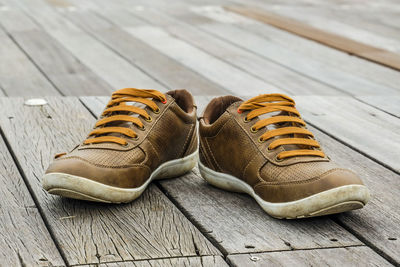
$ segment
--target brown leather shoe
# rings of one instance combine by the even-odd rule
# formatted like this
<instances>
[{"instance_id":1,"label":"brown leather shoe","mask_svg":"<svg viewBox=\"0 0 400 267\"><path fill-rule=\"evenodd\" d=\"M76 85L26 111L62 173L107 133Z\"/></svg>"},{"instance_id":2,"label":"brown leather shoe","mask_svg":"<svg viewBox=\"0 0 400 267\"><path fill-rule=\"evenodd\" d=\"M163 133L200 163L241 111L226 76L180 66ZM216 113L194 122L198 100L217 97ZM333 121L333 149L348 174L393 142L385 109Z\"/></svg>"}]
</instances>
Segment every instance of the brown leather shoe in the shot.
<instances>
[{"instance_id":1,"label":"brown leather shoe","mask_svg":"<svg viewBox=\"0 0 400 267\"><path fill-rule=\"evenodd\" d=\"M130 88L115 91L105 110L86 140L69 153L56 156L43 178L43 186L49 193L67 197L92 201L119 203L131 201L139 197L152 180L179 176L191 170L197 163L197 149L198 143L196 125L196 108L192 95L185 90L170 91L164 94L155 90L145 90Z\"/></svg>"},{"instance_id":2,"label":"brown leather shoe","mask_svg":"<svg viewBox=\"0 0 400 267\"><path fill-rule=\"evenodd\" d=\"M349 170L338 167L324 153L310 131L306 129L305 123L301 118L295 107L295 102L287 96L279 94L271 94L258 96L244 102L235 96L226 96L213 99L206 108L199 125L200 139L200 161L199 166L201 174L210 184L226 190L247 193L252 196L265 211L273 217L282 218L299 218L324 215L362 208L369 199L369 191L356 174Z\"/></svg>"}]
</instances>

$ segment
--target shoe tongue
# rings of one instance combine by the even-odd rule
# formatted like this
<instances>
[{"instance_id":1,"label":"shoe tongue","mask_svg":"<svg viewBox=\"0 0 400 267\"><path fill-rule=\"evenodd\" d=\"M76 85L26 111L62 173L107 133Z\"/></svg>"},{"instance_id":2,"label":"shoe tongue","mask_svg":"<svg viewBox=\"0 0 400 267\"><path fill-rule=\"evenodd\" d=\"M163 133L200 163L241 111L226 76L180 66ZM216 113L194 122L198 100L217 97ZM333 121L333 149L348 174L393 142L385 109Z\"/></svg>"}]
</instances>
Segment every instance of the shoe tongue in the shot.
<instances>
[{"instance_id":1,"label":"shoe tongue","mask_svg":"<svg viewBox=\"0 0 400 267\"><path fill-rule=\"evenodd\" d=\"M130 128L134 130L135 131L139 130L138 129L132 125L132 122L120 121L115 121L117 122L112 122L105 125L108 127L121 127ZM142 109L146 109L147 106L145 104L137 102L123 102L119 105L124 105L123 103L126 105L138 107ZM116 115L128 115L132 117L139 117L140 115L136 113L129 112L117 111L118 112L114 112L109 116ZM122 138L126 137L126 136L120 133L107 133L109 134L104 134L104 136L109 136L122 137Z\"/></svg>"},{"instance_id":2,"label":"shoe tongue","mask_svg":"<svg viewBox=\"0 0 400 267\"><path fill-rule=\"evenodd\" d=\"M275 124L271 124L265 127L265 131L268 131L281 128L288 127L293 127L292 123L290 122L285 122L287 123ZM276 111L278 112L273 112L265 114L258 116L258 119L261 120L267 118L269 118L275 116L284 116L286 115L291 116L285 111ZM298 145L282 145L281 147L286 151L302 149L304 149L304 146ZM287 135L277 136L271 139L276 140L283 138L290 138L294 136L292 133L291 135Z\"/></svg>"}]
</instances>

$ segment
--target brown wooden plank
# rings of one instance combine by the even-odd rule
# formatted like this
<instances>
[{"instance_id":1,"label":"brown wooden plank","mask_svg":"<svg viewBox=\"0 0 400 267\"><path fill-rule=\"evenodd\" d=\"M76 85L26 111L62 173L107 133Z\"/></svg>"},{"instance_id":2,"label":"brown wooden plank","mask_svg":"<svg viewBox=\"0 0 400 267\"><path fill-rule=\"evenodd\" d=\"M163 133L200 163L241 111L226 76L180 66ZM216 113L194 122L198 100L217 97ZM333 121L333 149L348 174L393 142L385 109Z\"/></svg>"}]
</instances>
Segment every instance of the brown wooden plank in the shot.
<instances>
[{"instance_id":1,"label":"brown wooden plank","mask_svg":"<svg viewBox=\"0 0 400 267\"><path fill-rule=\"evenodd\" d=\"M304 220L291 221L274 219L261 210L254 200L246 195L226 192L210 186L198 175L198 170L187 175L182 179L174 179L159 182L160 184L177 205L181 207L185 212L214 243L226 254L256 252L312 248L349 246L362 244L361 242L327 217ZM99 114L102 109L95 109L99 107L98 100L106 101L106 98L98 98L87 97L81 98L88 108L92 108L93 114ZM195 100L201 111L211 97L198 96Z\"/></svg>"},{"instance_id":2,"label":"brown wooden plank","mask_svg":"<svg viewBox=\"0 0 400 267\"><path fill-rule=\"evenodd\" d=\"M350 55L344 52L321 44L308 39L302 38L297 35L291 33L272 26L268 24L255 22L254 23L240 24L237 26L247 31L252 32L265 38L269 41L279 44L282 47L287 48L297 53L301 58L306 57L305 62L309 62L309 59L322 62L324 64L346 72L358 77L362 77L374 83L383 85L381 89L377 90L376 94L385 94L391 92L384 87L389 87L399 89L400 86L398 82L400 78L400 72L361 58ZM313 77L318 78L317 72ZM321 22L320 25L327 25Z\"/></svg>"},{"instance_id":3,"label":"brown wooden plank","mask_svg":"<svg viewBox=\"0 0 400 267\"><path fill-rule=\"evenodd\" d=\"M275 14L271 12L258 8L238 6L226 6L225 8L230 11L252 18L298 35L302 37L310 39L323 44L346 52L357 56L386 66L395 69L400 70L400 55L398 54L347 38L337 34L321 30L298 21L290 18Z\"/></svg>"},{"instance_id":4,"label":"brown wooden plank","mask_svg":"<svg viewBox=\"0 0 400 267\"><path fill-rule=\"evenodd\" d=\"M229 255L227 258L232 267L251 266L296 266L300 267L307 266L340 266L344 267L363 266L392 266L392 265L369 248L361 246L361 247L334 248L332 249L317 249L313 250L280 252L268 253L246 254Z\"/></svg>"},{"instance_id":5,"label":"brown wooden plank","mask_svg":"<svg viewBox=\"0 0 400 267\"><path fill-rule=\"evenodd\" d=\"M95 267L95 266L104 267L126 267L130 266L141 267L170 267L183 266L206 267L226 267L228 266L221 256L204 256L200 257L184 257L174 258L160 259L139 261L135 261L131 262L131 261L122 262L108 263L96 265L89 265Z\"/></svg>"},{"instance_id":6,"label":"brown wooden plank","mask_svg":"<svg viewBox=\"0 0 400 267\"><path fill-rule=\"evenodd\" d=\"M216 94L223 94L229 92L211 81L199 74L187 68L180 63L161 53L142 42L117 26L106 21L92 12L67 12L67 17L73 22L120 54L130 62L140 68L170 89L177 88L186 88L190 89L195 93L199 95ZM123 14L129 14L121 12L117 18L122 18Z\"/></svg>"},{"instance_id":7,"label":"brown wooden plank","mask_svg":"<svg viewBox=\"0 0 400 267\"><path fill-rule=\"evenodd\" d=\"M151 185L138 200L126 205L105 205L61 198L46 193L41 187L41 177L55 153L69 150L81 141L94 124L94 118L77 98L67 97L63 98L47 98L49 104L44 106L24 106L21 98L12 99L0 98L0 111L3 115L0 119L0 125L25 175L31 189L41 208L50 228L54 235L69 265L147 259L189 256L218 255L220 254L165 196L156 186Z\"/></svg>"},{"instance_id":8,"label":"brown wooden plank","mask_svg":"<svg viewBox=\"0 0 400 267\"><path fill-rule=\"evenodd\" d=\"M51 237L29 192L13 161L13 160L4 142L0 138L0 196L0 266L60 266L65 264ZM15 118L6 118L12 120Z\"/></svg>"}]
</instances>

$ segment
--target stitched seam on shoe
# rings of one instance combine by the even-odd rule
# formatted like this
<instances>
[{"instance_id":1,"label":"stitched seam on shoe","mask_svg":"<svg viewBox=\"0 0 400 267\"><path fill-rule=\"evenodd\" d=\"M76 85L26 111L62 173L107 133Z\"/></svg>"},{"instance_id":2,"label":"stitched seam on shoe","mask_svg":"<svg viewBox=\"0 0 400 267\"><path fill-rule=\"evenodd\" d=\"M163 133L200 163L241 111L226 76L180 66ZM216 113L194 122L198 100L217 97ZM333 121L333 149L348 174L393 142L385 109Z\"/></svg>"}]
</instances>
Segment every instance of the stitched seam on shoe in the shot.
<instances>
[{"instance_id":1,"label":"stitched seam on shoe","mask_svg":"<svg viewBox=\"0 0 400 267\"><path fill-rule=\"evenodd\" d=\"M244 168L242 173L242 177L245 178L244 176L246 172L246 171L249 166L257 157L256 155L255 157L250 160L249 163L248 162L245 168Z\"/></svg>"},{"instance_id":2,"label":"stitched seam on shoe","mask_svg":"<svg viewBox=\"0 0 400 267\"><path fill-rule=\"evenodd\" d=\"M202 144L206 141L202 141L198 142L200 143L200 149L199 154L200 153L204 156L204 160L205 159L207 163L210 168L214 168L214 164L212 162L209 158L209 154L208 156L206 149L207 150L204 146L204 144Z\"/></svg>"},{"instance_id":3,"label":"stitched seam on shoe","mask_svg":"<svg viewBox=\"0 0 400 267\"><path fill-rule=\"evenodd\" d=\"M154 152L158 159L159 160L160 160L160 156L159 154L154 147L150 140L148 140L148 142L150 146ZM147 160L149 156L146 154L146 157L144 161L145 161Z\"/></svg>"},{"instance_id":4,"label":"stitched seam on shoe","mask_svg":"<svg viewBox=\"0 0 400 267\"><path fill-rule=\"evenodd\" d=\"M207 138L204 139L206 140L204 140L210 153L213 160L213 161L219 170L220 172L222 169L216 160L214 155L213 154L209 145L208 142Z\"/></svg>"},{"instance_id":5,"label":"stitched seam on shoe","mask_svg":"<svg viewBox=\"0 0 400 267\"><path fill-rule=\"evenodd\" d=\"M269 182L263 181L255 186L255 188L264 185L279 185L286 186L294 184L303 184L311 182L317 180L321 179L333 172L338 170L350 172L352 172L348 170L343 168L334 168L324 173L320 176L318 176L308 179L300 181L281 182Z\"/></svg>"},{"instance_id":6,"label":"stitched seam on shoe","mask_svg":"<svg viewBox=\"0 0 400 267\"><path fill-rule=\"evenodd\" d=\"M184 153L183 155L186 156L188 155L188 151L191 151L194 147L194 151L195 151L198 149L196 148L198 143L197 129L195 126L194 132L192 136L191 140L188 147Z\"/></svg>"},{"instance_id":7,"label":"stitched seam on shoe","mask_svg":"<svg viewBox=\"0 0 400 267\"><path fill-rule=\"evenodd\" d=\"M187 144L189 140L192 135L189 133L192 133L193 125L193 123L190 128L189 132L183 145L181 149L181 151L178 155L178 157L182 157L184 155L185 151L184 151Z\"/></svg>"}]
</instances>

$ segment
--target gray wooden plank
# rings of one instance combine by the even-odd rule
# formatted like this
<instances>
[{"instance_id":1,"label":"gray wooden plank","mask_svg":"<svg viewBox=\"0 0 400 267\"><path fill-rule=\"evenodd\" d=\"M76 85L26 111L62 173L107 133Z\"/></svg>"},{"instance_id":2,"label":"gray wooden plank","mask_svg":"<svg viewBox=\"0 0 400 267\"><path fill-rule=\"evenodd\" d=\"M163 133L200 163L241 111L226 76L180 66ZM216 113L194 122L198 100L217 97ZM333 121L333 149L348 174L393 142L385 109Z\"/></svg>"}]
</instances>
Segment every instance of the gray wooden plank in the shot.
<instances>
[{"instance_id":1,"label":"gray wooden plank","mask_svg":"<svg viewBox=\"0 0 400 267\"><path fill-rule=\"evenodd\" d=\"M355 151L342 143L313 127L309 126L329 156L341 166L351 169L360 175L365 183L371 191L372 198L366 207L360 210L340 215L302 221L277 221L266 216L255 202L247 196L225 192L207 185L205 181L200 178L197 171L188 175L184 178L161 182L161 186L181 207L200 228L204 233L217 242L222 242L218 245L228 253L236 253L266 251L277 249L291 249L340 246L359 243L326 218L331 218L338 222L393 262L400 262L400 239L398 235L400 231L400 214L394 211L400 210L398 179L399 175ZM81 100L97 115L107 99L103 98L94 99L89 97ZM196 101L200 114L212 97L196 96ZM309 101L310 105L316 105L314 111L315 116L333 108L319 107L315 101ZM340 123L349 123L351 116L346 116L340 119ZM305 106L298 100L298 110L304 110ZM325 121L337 126L333 121L326 117ZM306 112L302 111L305 119L310 120ZM364 105L367 111L372 108ZM345 104L349 107L354 104ZM349 96L348 101L352 101Z\"/></svg>"},{"instance_id":2,"label":"gray wooden plank","mask_svg":"<svg viewBox=\"0 0 400 267\"><path fill-rule=\"evenodd\" d=\"M299 109L305 119L312 124L352 147L366 154L385 165L400 173L400 163L398 159L400 158L400 143L395 141L400 139L400 120L397 118L354 99L346 97L324 97L312 96L306 97L300 96L295 98L298 104Z\"/></svg>"},{"instance_id":3,"label":"gray wooden plank","mask_svg":"<svg viewBox=\"0 0 400 267\"><path fill-rule=\"evenodd\" d=\"M41 208L49 226L55 237L69 265L144 259L164 258L186 256L219 255L218 251L203 236L165 196L156 186L151 185L141 198L129 204L123 205L105 205L62 198L48 194L41 188L41 177L55 153L70 149L84 138L94 123L94 118L77 98L69 97L61 98L47 98L49 105L33 107L23 105L23 100L19 98L14 99L0 98L0 111L4 116L0 116L0 125L26 177L27 181ZM27 140L28 144L20 140Z\"/></svg>"},{"instance_id":4,"label":"gray wooden plank","mask_svg":"<svg viewBox=\"0 0 400 267\"><path fill-rule=\"evenodd\" d=\"M0 57L2 61L0 65L0 86L8 96L39 96L44 94L47 95L58 95L60 94L46 78L36 67L30 60L0 27Z\"/></svg>"},{"instance_id":5,"label":"gray wooden plank","mask_svg":"<svg viewBox=\"0 0 400 267\"><path fill-rule=\"evenodd\" d=\"M311 14L314 16L323 17L336 22L338 21L353 27L352 28L360 29L364 32L367 31L370 36L374 35L379 37L383 37L390 42L394 42L389 39L400 40L400 29L384 23L386 20L394 22L396 21L396 12L392 9L388 9L381 5L378 7L354 5L355 4L349 2L344 5L338 5L326 3L321 5L316 2L309 6L304 5L293 7L286 6L285 9L295 9L299 12L304 11L301 9L306 9L304 15ZM388 3L385 4L389 7Z\"/></svg>"},{"instance_id":6,"label":"gray wooden plank","mask_svg":"<svg viewBox=\"0 0 400 267\"><path fill-rule=\"evenodd\" d=\"M357 96L356 98L363 102L368 104L395 116L400 118L400 96Z\"/></svg>"},{"instance_id":7,"label":"gray wooden plank","mask_svg":"<svg viewBox=\"0 0 400 267\"><path fill-rule=\"evenodd\" d=\"M112 51L104 45L77 27L72 23L60 15L58 11L49 7L39 0L22 0L17 2L10 0L3 0L12 8L21 8L28 16L42 27L46 32L60 43L71 53L96 74L113 87L112 89L128 87L147 88L163 88L163 86L140 70L132 65L116 53Z\"/></svg>"},{"instance_id":8,"label":"gray wooden plank","mask_svg":"<svg viewBox=\"0 0 400 267\"><path fill-rule=\"evenodd\" d=\"M293 18L272 12L263 8L255 7L232 6L228 6L225 8L231 11L273 26L278 28L295 34L301 37L309 39L322 44L336 49L359 57L370 61L396 70L400 70L400 55L392 51L378 47L369 43L361 42L337 33L318 28Z\"/></svg>"},{"instance_id":9,"label":"gray wooden plank","mask_svg":"<svg viewBox=\"0 0 400 267\"><path fill-rule=\"evenodd\" d=\"M254 54L208 34L188 24L182 22L178 19L166 15L166 12L161 12L153 10L146 10L146 12L136 11L132 11L136 15L149 23L167 30L171 34L204 51L222 60L271 84L272 84L286 92L300 94L308 94L339 95L344 93L322 83L317 82L311 78L305 77L298 73L288 69L274 62L269 61Z\"/></svg>"},{"instance_id":10,"label":"gray wooden plank","mask_svg":"<svg viewBox=\"0 0 400 267\"><path fill-rule=\"evenodd\" d=\"M171 57L185 65L189 68L193 69L201 74L232 92L243 92L244 94L245 88L254 93L259 93L263 90L282 92L282 90L271 84L269 84L262 80L216 58L191 45L188 44L169 34L161 28L150 26L141 26L139 27L131 27L126 30L139 39L145 42L149 45L163 53L167 54Z\"/></svg>"},{"instance_id":11,"label":"gray wooden plank","mask_svg":"<svg viewBox=\"0 0 400 267\"><path fill-rule=\"evenodd\" d=\"M393 262L400 263L400 239L398 235L400 231L400 214L394 211L400 210L399 187L398 183L400 176L394 172L384 167L373 160L369 159L335 140L345 137L352 137L351 131L360 134L358 138L353 139L350 145L357 148L362 144L367 147L366 154L373 155L373 146L382 140L394 137L387 137L385 133L391 130L391 124L387 120L393 121L394 117L350 98L343 98L338 102L339 98L325 97L321 100L317 97L306 99L296 96L297 107L306 121L317 126L334 138L330 137L313 127L309 127L314 132L329 156L340 165L351 169L358 173L371 191L372 199L366 207L358 212L347 213L334 218L353 233ZM396 142L386 148L386 153L393 153L392 147ZM365 138L375 138L369 141L369 146L365 145ZM318 101L322 101L328 105L320 106ZM383 119L381 124L377 119ZM376 132L375 137L371 132ZM395 138L391 140L399 140Z\"/></svg>"},{"instance_id":12,"label":"gray wooden plank","mask_svg":"<svg viewBox=\"0 0 400 267\"><path fill-rule=\"evenodd\" d=\"M100 267L126 267L130 266L141 267L174 267L184 266L207 267L223 267L228 266L221 256L205 256L201 257L185 257L162 259L149 260L143 261L123 262L109 263L97 265Z\"/></svg>"},{"instance_id":13,"label":"gray wooden plank","mask_svg":"<svg viewBox=\"0 0 400 267\"><path fill-rule=\"evenodd\" d=\"M336 19L329 17L324 14L320 12L312 12L312 9L301 7L300 8L296 7L295 8L289 7L280 7L282 8L272 9L275 13L294 18L314 27L329 32L336 33L354 40L368 44L373 40L373 45L380 48L390 51L396 52L400 52L399 45L400 41L390 38L378 35L367 30L350 25ZM269 8L267 5L262 6L267 9Z\"/></svg>"},{"instance_id":14,"label":"gray wooden plank","mask_svg":"<svg viewBox=\"0 0 400 267\"><path fill-rule=\"evenodd\" d=\"M51 237L29 192L3 140L0 138L0 189L1 193L0 204L0 266L60 266L65 264ZM12 120L15 118L6 118Z\"/></svg>"},{"instance_id":15,"label":"gray wooden plank","mask_svg":"<svg viewBox=\"0 0 400 267\"><path fill-rule=\"evenodd\" d=\"M106 95L112 92L112 87L105 82L63 48L60 44L51 38L48 34L41 31L32 31L28 32L20 32L11 34L14 38L24 50L46 75L59 90L65 95Z\"/></svg>"},{"instance_id":16,"label":"gray wooden plank","mask_svg":"<svg viewBox=\"0 0 400 267\"><path fill-rule=\"evenodd\" d=\"M201 95L225 93L228 92L220 86L191 70L174 60L152 48L146 44L135 38L130 34L124 31L116 25L110 23L91 12L83 11L81 12L67 12L67 17L73 22L117 52L132 63L153 77L168 88L189 88L195 93ZM126 21L121 14L128 14L121 12L117 18L123 18L123 22Z\"/></svg>"},{"instance_id":17,"label":"gray wooden plank","mask_svg":"<svg viewBox=\"0 0 400 267\"><path fill-rule=\"evenodd\" d=\"M214 241L224 253L230 254L235 253L242 253L312 248L349 246L362 244L361 242L327 217L293 221L277 220L270 217L247 195L225 192L210 186L201 178L200 178L197 170L181 179L175 179L168 181L160 181L161 185L168 194L200 228L202 232ZM98 98L86 97L81 99L94 114L100 113L98 101L105 101L105 98ZM204 108L209 97L196 97L196 102L200 110Z\"/></svg>"},{"instance_id":18,"label":"gray wooden plank","mask_svg":"<svg viewBox=\"0 0 400 267\"><path fill-rule=\"evenodd\" d=\"M373 82L379 85L380 84L390 88L400 89L399 86L400 73L397 71L380 65L348 54L304 38L300 38L295 35L262 23L255 23L251 24L242 24L238 26L247 31L249 31L264 37L269 40L309 58L320 62L351 74ZM384 88L380 93L385 93L386 89Z\"/></svg>"},{"instance_id":19,"label":"gray wooden plank","mask_svg":"<svg viewBox=\"0 0 400 267\"><path fill-rule=\"evenodd\" d=\"M188 1L182 1L179 7L168 8L170 7L161 8L159 5L155 7L163 14L169 14L173 15L181 21L187 22L195 26L215 22L222 24L229 24L264 37L267 41L276 43L283 47L287 47L306 57L334 67L341 70L385 86L398 89L399 85L400 73L396 71L342 52L306 39L297 36L287 32L268 25L251 20L231 12L226 11L223 7L228 5L227 1L217 1L209 5L202 3L193 2L189 4ZM268 9L293 7L292 3L285 4L267 3ZM265 2L254 1L251 5L258 5L263 6ZM147 9L143 11L134 11L138 13L146 14L150 11ZM319 2L314 5L317 8L323 4ZM308 8L313 8L307 3L302 3ZM248 0L240 4L249 4ZM159 20L157 16L155 20Z\"/></svg>"},{"instance_id":20,"label":"gray wooden plank","mask_svg":"<svg viewBox=\"0 0 400 267\"><path fill-rule=\"evenodd\" d=\"M366 78L357 76L309 57L303 55L284 46L268 41L267 37L262 36L240 28L236 27L232 25L216 23L201 24L199 27L205 31L228 41L238 46L253 52L258 55L281 64L295 71L312 78L351 95L373 95L382 94L393 95L398 94L398 89L375 83Z\"/></svg>"},{"instance_id":21,"label":"gray wooden plank","mask_svg":"<svg viewBox=\"0 0 400 267\"><path fill-rule=\"evenodd\" d=\"M47 77L58 89L64 95L105 95L111 92L111 87L84 65L60 44L45 32L40 29L30 18L20 11L15 9L2 12L2 16L0 16L0 22L6 30L36 65L45 73ZM25 24L17 23L12 23L21 21Z\"/></svg>"},{"instance_id":22,"label":"gray wooden plank","mask_svg":"<svg viewBox=\"0 0 400 267\"><path fill-rule=\"evenodd\" d=\"M300 267L307 266L341 266L345 267L360 266L392 266L391 264L381 257L368 247L349 247L345 248L320 249L301 251L279 252L269 253L245 254L229 255L227 258L232 267L251 266L296 266Z\"/></svg>"}]
</instances>

